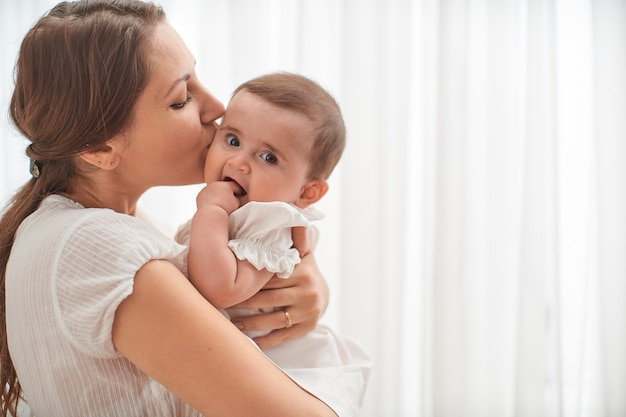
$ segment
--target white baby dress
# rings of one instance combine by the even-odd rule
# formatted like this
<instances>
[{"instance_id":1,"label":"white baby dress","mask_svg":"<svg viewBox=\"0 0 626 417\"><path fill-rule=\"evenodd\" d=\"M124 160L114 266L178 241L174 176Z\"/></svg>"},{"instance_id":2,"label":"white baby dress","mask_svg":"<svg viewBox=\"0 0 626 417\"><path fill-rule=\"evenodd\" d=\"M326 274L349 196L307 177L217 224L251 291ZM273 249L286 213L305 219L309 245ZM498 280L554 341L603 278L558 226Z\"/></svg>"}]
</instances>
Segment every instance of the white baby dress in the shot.
<instances>
[{"instance_id":1,"label":"white baby dress","mask_svg":"<svg viewBox=\"0 0 626 417\"><path fill-rule=\"evenodd\" d=\"M276 274L279 278L288 278L296 265L300 262L299 252L293 247L292 234L292 228L299 226L307 227L311 231L317 230L309 226L310 222L323 218L323 214L312 207L301 209L288 203L278 202L249 202L233 212L229 217L229 228L230 240L228 244L231 249L239 259L248 261L260 270L265 269ZM310 238L316 240L316 234ZM314 240L311 246L316 246Z\"/></svg>"},{"instance_id":2,"label":"white baby dress","mask_svg":"<svg viewBox=\"0 0 626 417\"><path fill-rule=\"evenodd\" d=\"M320 324L314 330L294 340L285 342L276 347L262 351L299 385L329 405L339 417L356 417L359 413L372 364L371 359L357 342L346 336L337 334L326 325ZM288 278L300 260L299 252L292 246L292 228L299 226L308 227L311 244L314 248L317 238L317 231L309 222L323 218L322 213L313 208L301 209L289 204L280 202L250 202L231 213L229 218L230 248L239 259L248 261L258 269L267 269L282 278ZM224 312L232 319L243 315L258 314L259 309L228 309ZM180 230L177 236L178 242L189 244L189 224ZM245 332L251 338L261 336L263 332Z\"/></svg>"}]
</instances>

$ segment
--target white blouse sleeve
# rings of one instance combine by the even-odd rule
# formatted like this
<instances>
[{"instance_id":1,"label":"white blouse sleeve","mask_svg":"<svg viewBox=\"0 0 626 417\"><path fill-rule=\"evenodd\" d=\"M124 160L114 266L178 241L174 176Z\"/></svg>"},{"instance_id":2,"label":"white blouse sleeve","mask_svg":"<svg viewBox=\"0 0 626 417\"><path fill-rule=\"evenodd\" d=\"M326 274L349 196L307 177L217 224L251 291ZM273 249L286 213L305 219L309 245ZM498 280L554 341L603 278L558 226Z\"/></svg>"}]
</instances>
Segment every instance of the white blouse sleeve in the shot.
<instances>
[{"instance_id":1,"label":"white blouse sleeve","mask_svg":"<svg viewBox=\"0 0 626 417\"><path fill-rule=\"evenodd\" d=\"M265 269L276 274L279 278L286 278L290 276L294 268L301 260L297 249L293 248L292 233L292 227L302 226L310 228L310 221L319 219L323 217L321 213L311 207L304 209L300 209L290 204L281 202L250 202L231 213L229 220L229 230L231 238L228 244L239 260L246 260L260 270Z\"/></svg>"},{"instance_id":2,"label":"white blouse sleeve","mask_svg":"<svg viewBox=\"0 0 626 417\"><path fill-rule=\"evenodd\" d=\"M178 244L147 223L133 217L99 209L94 211L94 215L86 218L69 236L59 260L53 292L55 299L55 309L64 332L75 347L91 356L115 357L117 353L112 342L111 332L115 313L120 303L132 293L135 274L144 264L153 259L167 259L181 270L181 263L186 254L186 248Z\"/></svg>"}]
</instances>

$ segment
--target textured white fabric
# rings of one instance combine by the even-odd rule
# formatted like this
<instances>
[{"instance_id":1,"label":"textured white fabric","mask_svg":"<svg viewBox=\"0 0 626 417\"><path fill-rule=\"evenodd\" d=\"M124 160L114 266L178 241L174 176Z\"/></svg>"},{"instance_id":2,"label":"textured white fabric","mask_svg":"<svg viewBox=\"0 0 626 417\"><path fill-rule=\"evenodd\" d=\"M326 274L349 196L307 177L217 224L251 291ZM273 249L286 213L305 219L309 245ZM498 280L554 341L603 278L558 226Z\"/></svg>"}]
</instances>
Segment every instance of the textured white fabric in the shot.
<instances>
[{"instance_id":1,"label":"textured white fabric","mask_svg":"<svg viewBox=\"0 0 626 417\"><path fill-rule=\"evenodd\" d=\"M117 213L107 209L87 209L61 196L51 196L43 201L39 209L22 223L18 230L7 268L6 283L7 332L10 352L27 400L34 415L66 417L201 416L198 412L185 405L164 387L146 375L119 354L112 345L111 330L115 312L119 304L132 292L135 272L150 259L168 259L180 268L185 249L148 224L131 216Z\"/></svg>"},{"instance_id":2,"label":"textured white fabric","mask_svg":"<svg viewBox=\"0 0 626 417\"><path fill-rule=\"evenodd\" d=\"M292 247L292 228L299 226L309 227L309 222L323 218L323 214L312 207L304 209L282 202L249 202L233 212L229 217L229 231L231 239L228 244L231 249L240 260L246 260L260 270L265 269L276 274L279 278L286 278L290 276L295 266L301 261L298 250Z\"/></svg>"},{"instance_id":3,"label":"textured white fabric","mask_svg":"<svg viewBox=\"0 0 626 417\"><path fill-rule=\"evenodd\" d=\"M359 344L354 340L343 335L338 335L325 325L318 325L313 331L297 339L286 342L276 347L264 350L265 354L296 382L305 389L319 398L332 408L339 417L354 417L359 416L372 365L371 359Z\"/></svg>"}]
</instances>

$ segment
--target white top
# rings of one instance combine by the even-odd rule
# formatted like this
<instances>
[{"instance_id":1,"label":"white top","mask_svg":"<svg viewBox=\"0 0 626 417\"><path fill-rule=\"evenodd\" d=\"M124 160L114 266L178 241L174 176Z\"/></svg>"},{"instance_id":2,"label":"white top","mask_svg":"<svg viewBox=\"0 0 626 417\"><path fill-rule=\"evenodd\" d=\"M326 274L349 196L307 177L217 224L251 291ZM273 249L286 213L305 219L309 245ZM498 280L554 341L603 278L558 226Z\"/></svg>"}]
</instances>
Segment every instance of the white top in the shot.
<instances>
[{"instance_id":1,"label":"white top","mask_svg":"<svg viewBox=\"0 0 626 417\"><path fill-rule=\"evenodd\" d=\"M246 260L259 270L265 269L276 274L279 278L287 278L292 274L295 267L301 260L297 249L293 248L292 233L292 228L300 226L308 228L310 243L314 247L317 240L317 229L310 225L311 221L322 219L324 214L312 207L301 209L293 205L282 202L259 202L251 201L229 214L229 237L228 246L239 260ZM190 240L191 226L191 219L177 230L175 241L188 246ZM184 272L188 271L185 263Z\"/></svg>"},{"instance_id":2,"label":"white top","mask_svg":"<svg viewBox=\"0 0 626 417\"><path fill-rule=\"evenodd\" d=\"M62 196L50 196L43 201L39 209L25 220L18 229L6 272L6 308L9 349L27 401L33 414L37 416L82 417L88 416L119 417L149 416L153 417L190 416L199 417L199 413L178 399L164 387L138 369L115 350L111 334L115 311L119 305L132 291L136 271L151 259L167 259L180 268L185 249L150 225L132 216L117 213L108 209L88 209Z\"/></svg>"},{"instance_id":3,"label":"white top","mask_svg":"<svg viewBox=\"0 0 626 417\"><path fill-rule=\"evenodd\" d=\"M311 207L302 209L288 203L273 201L275 202L249 202L231 213L229 217L229 228L230 240L228 244L231 249L240 260L246 260L260 270L265 269L276 274L279 278L288 278L293 272L294 268L301 260L297 249L293 248L292 233L292 228L301 226L309 228L310 221L318 220L323 217L322 213Z\"/></svg>"}]
</instances>

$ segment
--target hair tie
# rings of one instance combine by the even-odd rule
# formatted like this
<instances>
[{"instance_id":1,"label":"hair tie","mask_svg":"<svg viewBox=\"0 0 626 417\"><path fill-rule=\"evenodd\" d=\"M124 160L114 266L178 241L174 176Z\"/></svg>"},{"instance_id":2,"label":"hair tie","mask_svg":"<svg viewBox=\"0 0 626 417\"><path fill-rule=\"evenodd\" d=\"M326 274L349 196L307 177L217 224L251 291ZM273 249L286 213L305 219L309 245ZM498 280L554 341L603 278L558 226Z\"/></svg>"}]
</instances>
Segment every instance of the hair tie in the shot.
<instances>
[{"instance_id":1,"label":"hair tie","mask_svg":"<svg viewBox=\"0 0 626 417\"><path fill-rule=\"evenodd\" d=\"M41 167L38 162L38 161L31 159L30 160L30 172L33 178L39 178L39 177L41 173Z\"/></svg>"}]
</instances>

